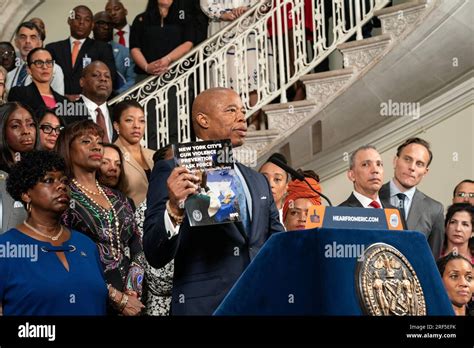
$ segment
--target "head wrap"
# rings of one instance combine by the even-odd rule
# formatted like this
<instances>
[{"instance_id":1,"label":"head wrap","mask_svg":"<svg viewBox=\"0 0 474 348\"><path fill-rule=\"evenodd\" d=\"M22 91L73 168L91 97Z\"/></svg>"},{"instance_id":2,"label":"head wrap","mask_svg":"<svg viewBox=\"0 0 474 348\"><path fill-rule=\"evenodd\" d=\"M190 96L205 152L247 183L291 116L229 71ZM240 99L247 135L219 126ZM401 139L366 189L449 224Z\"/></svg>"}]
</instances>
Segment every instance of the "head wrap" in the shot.
<instances>
[{"instance_id":1,"label":"head wrap","mask_svg":"<svg viewBox=\"0 0 474 348\"><path fill-rule=\"evenodd\" d=\"M291 203L300 198L305 198L311 201L315 205L321 205L321 197L313 191L310 188L306 182L294 179L288 184L288 188L287 195L283 207L283 221L285 221L287 213ZM312 178L306 177L307 182L311 185L311 187L317 191L322 192L320 187L319 182Z\"/></svg>"}]
</instances>

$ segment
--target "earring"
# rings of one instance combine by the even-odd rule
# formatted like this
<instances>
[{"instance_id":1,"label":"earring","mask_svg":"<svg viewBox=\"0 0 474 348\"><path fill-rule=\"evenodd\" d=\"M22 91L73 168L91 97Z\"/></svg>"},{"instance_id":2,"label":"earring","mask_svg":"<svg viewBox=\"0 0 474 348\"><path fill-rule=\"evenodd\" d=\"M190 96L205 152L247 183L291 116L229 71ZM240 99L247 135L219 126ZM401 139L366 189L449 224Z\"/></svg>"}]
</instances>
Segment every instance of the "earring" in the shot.
<instances>
[{"instance_id":1,"label":"earring","mask_svg":"<svg viewBox=\"0 0 474 348\"><path fill-rule=\"evenodd\" d=\"M26 209L28 214L32 213L31 212L31 202L27 202L26 205Z\"/></svg>"}]
</instances>

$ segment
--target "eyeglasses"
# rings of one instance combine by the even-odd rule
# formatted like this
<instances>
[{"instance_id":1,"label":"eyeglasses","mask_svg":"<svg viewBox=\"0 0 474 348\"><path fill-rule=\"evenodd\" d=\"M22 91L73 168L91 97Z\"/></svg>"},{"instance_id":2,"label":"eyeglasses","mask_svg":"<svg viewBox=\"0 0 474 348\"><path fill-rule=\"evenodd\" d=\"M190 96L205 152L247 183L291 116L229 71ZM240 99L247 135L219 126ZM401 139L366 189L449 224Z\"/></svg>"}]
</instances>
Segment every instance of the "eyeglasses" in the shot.
<instances>
[{"instance_id":1,"label":"eyeglasses","mask_svg":"<svg viewBox=\"0 0 474 348\"><path fill-rule=\"evenodd\" d=\"M459 197L466 198L464 197L474 198L474 192L459 192L455 195L458 197Z\"/></svg>"},{"instance_id":2,"label":"eyeglasses","mask_svg":"<svg viewBox=\"0 0 474 348\"><path fill-rule=\"evenodd\" d=\"M55 127L55 128L49 125L41 125L39 128L46 134L51 134L53 131L54 129L55 134L59 135L60 133L60 132L65 128L61 126Z\"/></svg>"},{"instance_id":3,"label":"eyeglasses","mask_svg":"<svg viewBox=\"0 0 474 348\"><path fill-rule=\"evenodd\" d=\"M1 56L4 57L11 57L15 56L15 52L13 51L3 51L5 52L1 53Z\"/></svg>"},{"instance_id":4,"label":"eyeglasses","mask_svg":"<svg viewBox=\"0 0 474 348\"><path fill-rule=\"evenodd\" d=\"M54 60L50 60L44 61L40 60L36 60L30 63L34 65L36 66L34 67L41 68L44 66L47 66L45 67L49 68L53 67L54 63Z\"/></svg>"},{"instance_id":5,"label":"eyeglasses","mask_svg":"<svg viewBox=\"0 0 474 348\"><path fill-rule=\"evenodd\" d=\"M97 22L96 20L95 25L102 26L110 26L113 24L110 22L108 22L100 20L98 21Z\"/></svg>"}]
</instances>

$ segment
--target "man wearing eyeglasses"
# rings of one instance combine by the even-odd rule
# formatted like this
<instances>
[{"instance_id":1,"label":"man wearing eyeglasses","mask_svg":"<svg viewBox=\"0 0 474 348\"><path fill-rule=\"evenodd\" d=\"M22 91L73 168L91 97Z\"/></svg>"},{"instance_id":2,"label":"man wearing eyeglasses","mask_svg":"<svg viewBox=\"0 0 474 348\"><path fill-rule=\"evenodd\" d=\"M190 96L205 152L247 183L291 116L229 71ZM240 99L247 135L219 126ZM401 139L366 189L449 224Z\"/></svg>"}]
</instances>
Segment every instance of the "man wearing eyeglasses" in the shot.
<instances>
[{"instance_id":1,"label":"man wearing eyeglasses","mask_svg":"<svg viewBox=\"0 0 474 348\"><path fill-rule=\"evenodd\" d=\"M12 71L15 67L16 57L16 53L13 46L10 42L4 41L0 43L0 65L4 67L7 71L8 72Z\"/></svg>"},{"instance_id":2,"label":"man wearing eyeglasses","mask_svg":"<svg viewBox=\"0 0 474 348\"><path fill-rule=\"evenodd\" d=\"M456 203L469 203L474 206L474 181L469 179L466 179L462 181L455 187L453 194L453 204Z\"/></svg>"},{"instance_id":3,"label":"man wearing eyeglasses","mask_svg":"<svg viewBox=\"0 0 474 348\"><path fill-rule=\"evenodd\" d=\"M383 185L379 192L380 198L389 202L401 210L406 219L407 229L422 232L426 237L433 253L434 257L438 258L441 253L444 239L444 209L441 203L431 198L419 190L417 186L429 171L429 166L432 162L433 156L428 142L419 138L409 138L397 148L397 152L393 161L394 171L394 176L391 181Z\"/></svg>"},{"instance_id":4,"label":"man wearing eyeglasses","mask_svg":"<svg viewBox=\"0 0 474 348\"><path fill-rule=\"evenodd\" d=\"M32 22L24 22L19 25L16 32L15 40L15 44L20 53L21 59L17 59L16 64L16 68L9 72L7 80L7 90L9 90L13 87L19 86L17 87L27 86L32 83L32 78L28 75L26 62L29 52L35 48L42 47L43 43L41 39L41 33L39 28ZM59 94L64 95L64 75L62 69L59 65L55 64L53 68L52 78L50 82L51 88Z\"/></svg>"},{"instance_id":5,"label":"man wearing eyeglasses","mask_svg":"<svg viewBox=\"0 0 474 348\"><path fill-rule=\"evenodd\" d=\"M135 71L134 73L135 64L130 55L130 49L114 41L113 40L113 25L111 17L104 11L100 11L94 15L93 20L94 24L93 31L93 36L95 40L107 43L112 47L116 68L116 85L114 89L114 94L117 95L122 93L133 86L135 84L136 76Z\"/></svg>"}]
</instances>

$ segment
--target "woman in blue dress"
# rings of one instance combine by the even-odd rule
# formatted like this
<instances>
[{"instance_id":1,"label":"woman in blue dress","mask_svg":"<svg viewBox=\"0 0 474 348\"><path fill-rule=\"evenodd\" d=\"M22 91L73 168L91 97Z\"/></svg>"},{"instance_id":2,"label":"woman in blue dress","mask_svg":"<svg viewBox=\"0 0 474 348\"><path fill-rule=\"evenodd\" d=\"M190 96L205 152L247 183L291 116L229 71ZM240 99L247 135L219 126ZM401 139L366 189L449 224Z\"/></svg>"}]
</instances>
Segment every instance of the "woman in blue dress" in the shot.
<instances>
[{"instance_id":1,"label":"woman in blue dress","mask_svg":"<svg viewBox=\"0 0 474 348\"><path fill-rule=\"evenodd\" d=\"M108 293L96 245L92 240L83 234L62 226L60 217L70 204L67 190L68 180L65 174L65 165L63 159L53 152L41 151L33 151L23 155L21 161L12 167L7 183L7 190L14 199L23 203L28 215L24 222L0 235L0 303L4 315L35 316L54 315L105 315Z\"/></svg>"}]
</instances>

